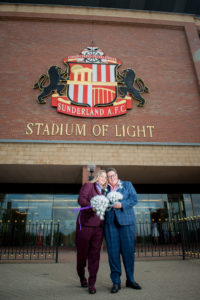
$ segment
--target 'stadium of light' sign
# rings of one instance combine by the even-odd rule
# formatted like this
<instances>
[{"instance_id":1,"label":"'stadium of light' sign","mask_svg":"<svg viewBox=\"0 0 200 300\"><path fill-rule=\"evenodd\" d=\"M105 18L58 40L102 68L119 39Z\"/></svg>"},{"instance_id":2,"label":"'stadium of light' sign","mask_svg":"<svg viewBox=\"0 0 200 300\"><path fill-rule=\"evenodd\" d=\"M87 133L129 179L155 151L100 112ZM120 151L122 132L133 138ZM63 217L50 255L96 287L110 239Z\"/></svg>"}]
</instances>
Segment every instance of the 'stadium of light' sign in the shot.
<instances>
[{"instance_id":1,"label":"'stadium of light' sign","mask_svg":"<svg viewBox=\"0 0 200 300\"><path fill-rule=\"evenodd\" d=\"M110 136L118 138L124 138L128 137L133 138L153 138L153 133L155 128L154 125L133 125L135 124L125 125L123 124L119 125L115 124L111 125L106 124L98 125L100 124L95 124L91 127L86 124L70 123L71 124L65 123L58 124L54 123L51 124L38 122L34 123L35 122L31 122L26 125L25 133L29 136L39 136L43 137L54 136L76 136L83 137L87 136L88 138L93 137L108 137Z\"/></svg>"},{"instance_id":2,"label":"'stadium of light' sign","mask_svg":"<svg viewBox=\"0 0 200 300\"><path fill-rule=\"evenodd\" d=\"M34 88L39 88L41 91L37 99L40 104L46 103L44 98L52 94L52 106L57 107L57 111L64 114L81 117L94 118L101 118L118 116L126 114L127 110L132 108L133 99L139 101L138 106L141 107L145 105L145 99L140 95L143 93L148 93L148 89L141 78L137 78L133 69L125 69L120 73L117 68L122 64L116 58L105 56L102 50L97 47L88 47L82 51L80 55L69 56L63 60L66 65L66 69L63 71L60 67L54 66L50 67L47 74L42 74L34 85ZM47 80L49 81L49 85L45 86ZM137 84L138 88L133 87Z\"/></svg>"}]
</instances>

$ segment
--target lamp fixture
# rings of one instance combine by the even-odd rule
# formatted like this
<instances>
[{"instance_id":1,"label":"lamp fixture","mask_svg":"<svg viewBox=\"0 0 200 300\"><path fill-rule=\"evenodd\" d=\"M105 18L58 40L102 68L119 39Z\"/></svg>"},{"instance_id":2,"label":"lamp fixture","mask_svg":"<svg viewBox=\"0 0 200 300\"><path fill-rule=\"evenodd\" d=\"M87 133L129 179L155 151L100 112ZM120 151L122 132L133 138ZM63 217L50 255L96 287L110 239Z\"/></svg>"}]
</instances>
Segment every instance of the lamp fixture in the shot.
<instances>
[{"instance_id":1,"label":"lamp fixture","mask_svg":"<svg viewBox=\"0 0 200 300\"><path fill-rule=\"evenodd\" d=\"M89 181L90 181L94 178L93 174L96 168L96 165L94 164L89 164L87 167L88 171L90 172Z\"/></svg>"}]
</instances>

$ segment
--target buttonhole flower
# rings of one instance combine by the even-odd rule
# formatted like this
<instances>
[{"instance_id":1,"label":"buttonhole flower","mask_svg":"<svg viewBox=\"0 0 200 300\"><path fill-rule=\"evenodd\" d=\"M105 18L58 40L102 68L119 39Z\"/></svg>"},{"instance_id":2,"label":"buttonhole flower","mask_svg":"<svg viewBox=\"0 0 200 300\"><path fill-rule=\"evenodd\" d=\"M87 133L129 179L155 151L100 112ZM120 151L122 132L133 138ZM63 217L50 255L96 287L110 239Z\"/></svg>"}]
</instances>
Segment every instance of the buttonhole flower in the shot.
<instances>
[{"instance_id":1,"label":"buttonhole flower","mask_svg":"<svg viewBox=\"0 0 200 300\"><path fill-rule=\"evenodd\" d=\"M106 188L102 189L102 191L103 195L107 195L106 194L108 190L109 189Z\"/></svg>"},{"instance_id":2,"label":"buttonhole flower","mask_svg":"<svg viewBox=\"0 0 200 300\"><path fill-rule=\"evenodd\" d=\"M119 181L118 188L118 189L122 189L123 187L122 183L120 182Z\"/></svg>"}]
</instances>

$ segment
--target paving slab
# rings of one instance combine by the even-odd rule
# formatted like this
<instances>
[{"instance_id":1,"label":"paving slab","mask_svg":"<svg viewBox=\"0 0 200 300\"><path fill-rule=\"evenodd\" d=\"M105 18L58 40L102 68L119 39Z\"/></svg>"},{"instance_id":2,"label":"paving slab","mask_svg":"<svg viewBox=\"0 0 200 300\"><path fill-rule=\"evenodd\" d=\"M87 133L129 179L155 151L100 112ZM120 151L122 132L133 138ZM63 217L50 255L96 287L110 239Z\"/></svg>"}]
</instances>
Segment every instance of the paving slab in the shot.
<instances>
[{"instance_id":1,"label":"paving slab","mask_svg":"<svg viewBox=\"0 0 200 300\"><path fill-rule=\"evenodd\" d=\"M142 290L135 290L125 287L125 273L123 268L122 281L122 289L116 294L110 294L111 283L109 267L107 261L103 259L100 264L96 285L97 293L94 295L90 295L87 289L81 288L79 282L76 272L76 264L74 258L71 262L61 263L8 263L0 264L0 300L12 300L16 299L25 300L65 300L83 300L95 298L95 300L106 299L125 300L187 300L191 299L194 300L200 299L200 260L168 260L146 261L136 261L135 266L135 277L137 282L142 286Z\"/></svg>"}]
</instances>

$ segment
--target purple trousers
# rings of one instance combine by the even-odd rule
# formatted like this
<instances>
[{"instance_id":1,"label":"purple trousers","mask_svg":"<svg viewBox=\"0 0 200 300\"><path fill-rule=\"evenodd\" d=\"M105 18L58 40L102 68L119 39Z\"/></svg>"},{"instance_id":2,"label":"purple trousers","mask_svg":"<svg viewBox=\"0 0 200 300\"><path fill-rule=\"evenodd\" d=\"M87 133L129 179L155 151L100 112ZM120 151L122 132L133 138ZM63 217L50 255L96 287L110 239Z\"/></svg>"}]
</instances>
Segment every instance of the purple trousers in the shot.
<instances>
[{"instance_id":1,"label":"purple trousers","mask_svg":"<svg viewBox=\"0 0 200 300\"><path fill-rule=\"evenodd\" d=\"M77 272L81 280L85 278L85 269L87 261L88 263L88 270L89 274L88 283L91 288L95 285L97 274L99 268L100 254L103 238L103 227L82 227L81 231L78 224L76 229L76 237L77 259Z\"/></svg>"}]
</instances>

